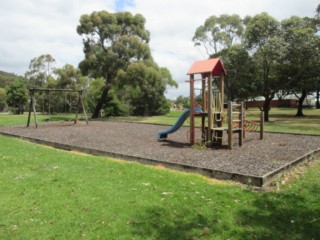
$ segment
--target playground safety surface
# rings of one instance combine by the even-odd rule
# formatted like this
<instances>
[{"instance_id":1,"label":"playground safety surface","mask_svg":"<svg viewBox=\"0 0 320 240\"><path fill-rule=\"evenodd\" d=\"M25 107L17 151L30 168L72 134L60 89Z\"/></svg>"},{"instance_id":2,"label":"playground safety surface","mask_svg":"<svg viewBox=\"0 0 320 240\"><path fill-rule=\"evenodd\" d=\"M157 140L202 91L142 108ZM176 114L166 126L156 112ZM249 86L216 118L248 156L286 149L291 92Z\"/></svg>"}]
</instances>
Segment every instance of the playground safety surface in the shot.
<instances>
[{"instance_id":1,"label":"playground safety surface","mask_svg":"<svg viewBox=\"0 0 320 240\"><path fill-rule=\"evenodd\" d=\"M183 127L176 132L169 135L166 141L157 142L157 133L168 128L169 126L133 123L102 121L90 121L88 126L82 122L75 125L70 122L60 122L40 124L38 128L22 126L8 126L0 128L0 133L59 148L84 152L97 155L102 155L156 165L162 165L170 168L203 174L210 177L235 181L258 186L266 186L281 174L296 165L320 155L320 136L266 133L263 140L259 140L259 133L247 133L242 147L237 146L237 138L232 151L225 148L204 148L200 146L191 147L187 138L189 128Z\"/></svg>"}]
</instances>

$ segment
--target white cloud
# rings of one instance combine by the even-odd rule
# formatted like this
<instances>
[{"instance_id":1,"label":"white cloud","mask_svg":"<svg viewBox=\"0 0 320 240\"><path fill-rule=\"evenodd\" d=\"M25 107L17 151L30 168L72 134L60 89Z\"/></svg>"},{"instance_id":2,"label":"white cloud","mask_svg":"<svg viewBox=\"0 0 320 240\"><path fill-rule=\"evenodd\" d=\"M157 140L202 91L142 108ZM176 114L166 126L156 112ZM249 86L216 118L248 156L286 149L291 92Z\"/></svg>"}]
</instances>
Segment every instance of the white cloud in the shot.
<instances>
[{"instance_id":1,"label":"white cloud","mask_svg":"<svg viewBox=\"0 0 320 240\"><path fill-rule=\"evenodd\" d=\"M151 40L150 44L154 58L161 66L166 67L170 70L173 76L179 83L179 90L169 89L167 95L170 99L182 94L188 96L189 86L185 81L187 78L186 74L192 64L196 60L203 59L207 57L204 51L194 47L192 38L197 27L203 24L208 17L214 15L218 16L222 14L238 14L242 17L258 14L262 12L267 12L272 16L280 20L287 18L293 15L304 16L314 16L316 8L318 4L318 0L310 0L307 2L303 0L258 0L260 1L248 0L239 1L229 0L220 1L216 0L203 0L201 1L187 0L182 1L174 0L148 1L146 0L135 0L135 7L128 7L127 10L137 13L141 13L146 19L146 27L151 33Z\"/></svg>"},{"instance_id":2,"label":"white cloud","mask_svg":"<svg viewBox=\"0 0 320 240\"><path fill-rule=\"evenodd\" d=\"M31 59L40 55L48 53L54 57L61 66L66 63L70 63L76 66L83 57L81 37L77 34L76 30L81 14L89 14L94 11L98 11L102 10L113 11L114 6L113 2L106 2L102 0L91 0L93 1L77 0L66 1L64 0L44 0L40 1L32 0L28 1L22 0L12 0L3 2L0 11L0 30L1 34L0 43L0 70L17 73L23 75L28 68L29 63Z\"/></svg>"},{"instance_id":3,"label":"white cloud","mask_svg":"<svg viewBox=\"0 0 320 240\"><path fill-rule=\"evenodd\" d=\"M199 1L189 0L180 1L176 0L137 0L133 1L123 0L68 0L44 0L40 1L34 0L6 0L1 2L0 15L0 70L22 74L27 70L30 60L42 54L48 53L52 55L60 65L70 63L76 66L83 58L81 37L77 34L76 30L81 14L89 14L93 11L106 10L113 13L119 5L125 10L135 13L141 13L146 19L146 27L151 33L151 40L150 44L153 57L160 66L167 67L180 85L179 89L169 89L167 95L172 98L182 94L188 95L188 84L184 82L188 78L186 74L189 68L195 60L203 59L207 56L193 46L192 37L197 27L204 23L205 19L212 15L231 14L236 13L243 17L247 15L254 15L264 11L280 20L295 15L302 16L314 16L316 7L319 3L318 0L258 0L244 0L240 1L230 0L219 1L215 0L203 0Z\"/></svg>"}]
</instances>

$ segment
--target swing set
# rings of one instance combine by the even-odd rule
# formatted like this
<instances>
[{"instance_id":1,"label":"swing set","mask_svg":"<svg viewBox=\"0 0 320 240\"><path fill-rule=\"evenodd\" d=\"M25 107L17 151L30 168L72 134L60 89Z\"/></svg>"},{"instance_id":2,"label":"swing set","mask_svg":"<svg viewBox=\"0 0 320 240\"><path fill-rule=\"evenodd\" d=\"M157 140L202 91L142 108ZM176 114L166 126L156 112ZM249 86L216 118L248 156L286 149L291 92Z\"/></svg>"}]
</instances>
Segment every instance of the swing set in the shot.
<instances>
[{"instance_id":1,"label":"swing set","mask_svg":"<svg viewBox=\"0 0 320 240\"><path fill-rule=\"evenodd\" d=\"M43 88L38 88L32 87L34 88L29 88L30 98L29 112L28 115L27 126L28 128L30 126L31 114L32 111L34 115L34 119L36 128L38 127L37 117L36 108L36 102L35 93L37 92L41 93L43 92L47 92L49 96L49 115L50 113L50 96L51 92L62 92L66 94L67 93L78 93L78 98L76 110L76 114L74 122L75 125L78 121L78 116L80 112L80 108L82 107L83 113L85 116L86 123L88 124L88 119L84 105L83 101L83 97L85 92L85 89L76 90L70 89L63 89Z\"/></svg>"}]
</instances>

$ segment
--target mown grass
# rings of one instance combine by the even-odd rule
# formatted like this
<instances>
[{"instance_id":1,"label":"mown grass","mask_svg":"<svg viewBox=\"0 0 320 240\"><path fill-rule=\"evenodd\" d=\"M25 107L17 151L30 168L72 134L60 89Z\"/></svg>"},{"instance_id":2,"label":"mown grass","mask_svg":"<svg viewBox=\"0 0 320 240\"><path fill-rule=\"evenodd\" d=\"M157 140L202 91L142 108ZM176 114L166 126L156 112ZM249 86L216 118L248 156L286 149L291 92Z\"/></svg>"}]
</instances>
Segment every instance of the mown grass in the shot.
<instances>
[{"instance_id":1,"label":"mown grass","mask_svg":"<svg viewBox=\"0 0 320 240\"><path fill-rule=\"evenodd\" d=\"M320 109L304 109L305 117L295 117L296 109L284 108L273 108L270 112L270 121L265 123L265 131L274 132L292 133L303 134L313 134L320 135ZM172 111L168 114L163 116L143 117L130 117L112 118L110 120L135 122L148 123L169 125L173 125L183 111ZM258 116L254 116L249 113L247 115L248 119L259 122ZM259 109L249 109L249 111L255 115L259 115ZM200 125L200 119L196 117L196 124ZM188 127L189 123L188 119L183 125Z\"/></svg>"},{"instance_id":2,"label":"mown grass","mask_svg":"<svg viewBox=\"0 0 320 240\"><path fill-rule=\"evenodd\" d=\"M131 122L150 123L155 124L172 125L176 122L179 117L183 112L183 110L173 110L175 111L170 111L169 113L165 115L146 117L135 117L131 116L127 117L117 117L109 118L106 120L117 121ZM186 127L189 123L189 122L188 119L184 124Z\"/></svg>"},{"instance_id":3,"label":"mown grass","mask_svg":"<svg viewBox=\"0 0 320 240\"><path fill-rule=\"evenodd\" d=\"M0 135L0 193L0 239L178 239L320 239L320 177L320 163L318 162L311 167L298 179L291 182L279 192L254 192L250 188L226 182L213 181L197 175L184 173L132 163L54 149L7 137Z\"/></svg>"},{"instance_id":4,"label":"mown grass","mask_svg":"<svg viewBox=\"0 0 320 240\"><path fill-rule=\"evenodd\" d=\"M304 117L295 117L296 109L281 108L279 109L271 109L270 114L270 122L266 122L266 131L277 132L291 133L306 134L315 134L320 135L320 109L304 109L303 111L305 115Z\"/></svg>"},{"instance_id":5,"label":"mown grass","mask_svg":"<svg viewBox=\"0 0 320 240\"><path fill-rule=\"evenodd\" d=\"M27 125L28 115L28 114L15 115L6 113L1 113L0 116L0 126L17 125L23 125L23 124ZM39 114L38 113L37 118L38 123L53 121L71 121L75 119L75 114L61 114L49 115L43 114ZM30 124L35 124L34 118L32 114Z\"/></svg>"},{"instance_id":6,"label":"mown grass","mask_svg":"<svg viewBox=\"0 0 320 240\"><path fill-rule=\"evenodd\" d=\"M296 109L288 108L272 108L270 112L270 121L265 123L265 131L272 132L294 133L299 134L313 134L320 135L320 109L304 109L305 117L295 117ZM105 118L109 121L119 121L132 122L147 123L169 125L174 125L183 111L179 110L171 111L168 114L160 116L144 117L121 117ZM0 114L0 126L26 124L27 122L27 114L21 115ZM38 122L59 121L71 121L75 119L75 114L39 115L38 116ZM259 109L249 109L247 116L249 120L258 121ZM200 127L200 118L196 118L196 125ZM184 122L184 126L189 126L189 118ZM33 115L31 119L31 124L34 124Z\"/></svg>"}]
</instances>

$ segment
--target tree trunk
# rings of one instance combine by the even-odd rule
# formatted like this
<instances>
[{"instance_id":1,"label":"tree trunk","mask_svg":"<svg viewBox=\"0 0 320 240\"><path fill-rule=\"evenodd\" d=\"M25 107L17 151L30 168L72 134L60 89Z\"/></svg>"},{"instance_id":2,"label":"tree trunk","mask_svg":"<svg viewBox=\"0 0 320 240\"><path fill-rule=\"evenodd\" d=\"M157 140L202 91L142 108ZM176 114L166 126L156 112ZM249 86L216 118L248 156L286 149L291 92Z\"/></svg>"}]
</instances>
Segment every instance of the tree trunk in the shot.
<instances>
[{"instance_id":1,"label":"tree trunk","mask_svg":"<svg viewBox=\"0 0 320 240\"><path fill-rule=\"evenodd\" d=\"M110 87L106 85L105 85L102 91L101 96L98 102L97 102L96 106L92 115L92 119L95 119L99 117L99 114L101 109L107 98L109 90L110 90Z\"/></svg>"},{"instance_id":2,"label":"tree trunk","mask_svg":"<svg viewBox=\"0 0 320 240\"><path fill-rule=\"evenodd\" d=\"M317 92L317 96L316 99L317 97L316 108L319 109L320 109L320 91L318 88Z\"/></svg>"},{"instance_id":3,"label":"tree trunk","mask_svg":"<svg viewBox=\"0 0 320 240\"><path fill-rule=\"evenodd\" d=\"M264 117L264 121L267 122L269 121L269 115L270 107L270 103L272 99L273 98L265 98L265 100L263 106Z\"/></svg>"},{"instance_id":4,"label":"tree trunk","mask_svg":"<svg viewBox=\"0 0 320 240\"><path fill-rule=\"evenodd\" d=\"M302 117L304 116L303 111L303 103L307 95L307 92L304 90L302 90L302 92L301 96L298 100L298 107L297 112L295 116L298 117Z\"/></svg>"}]
</instances>

